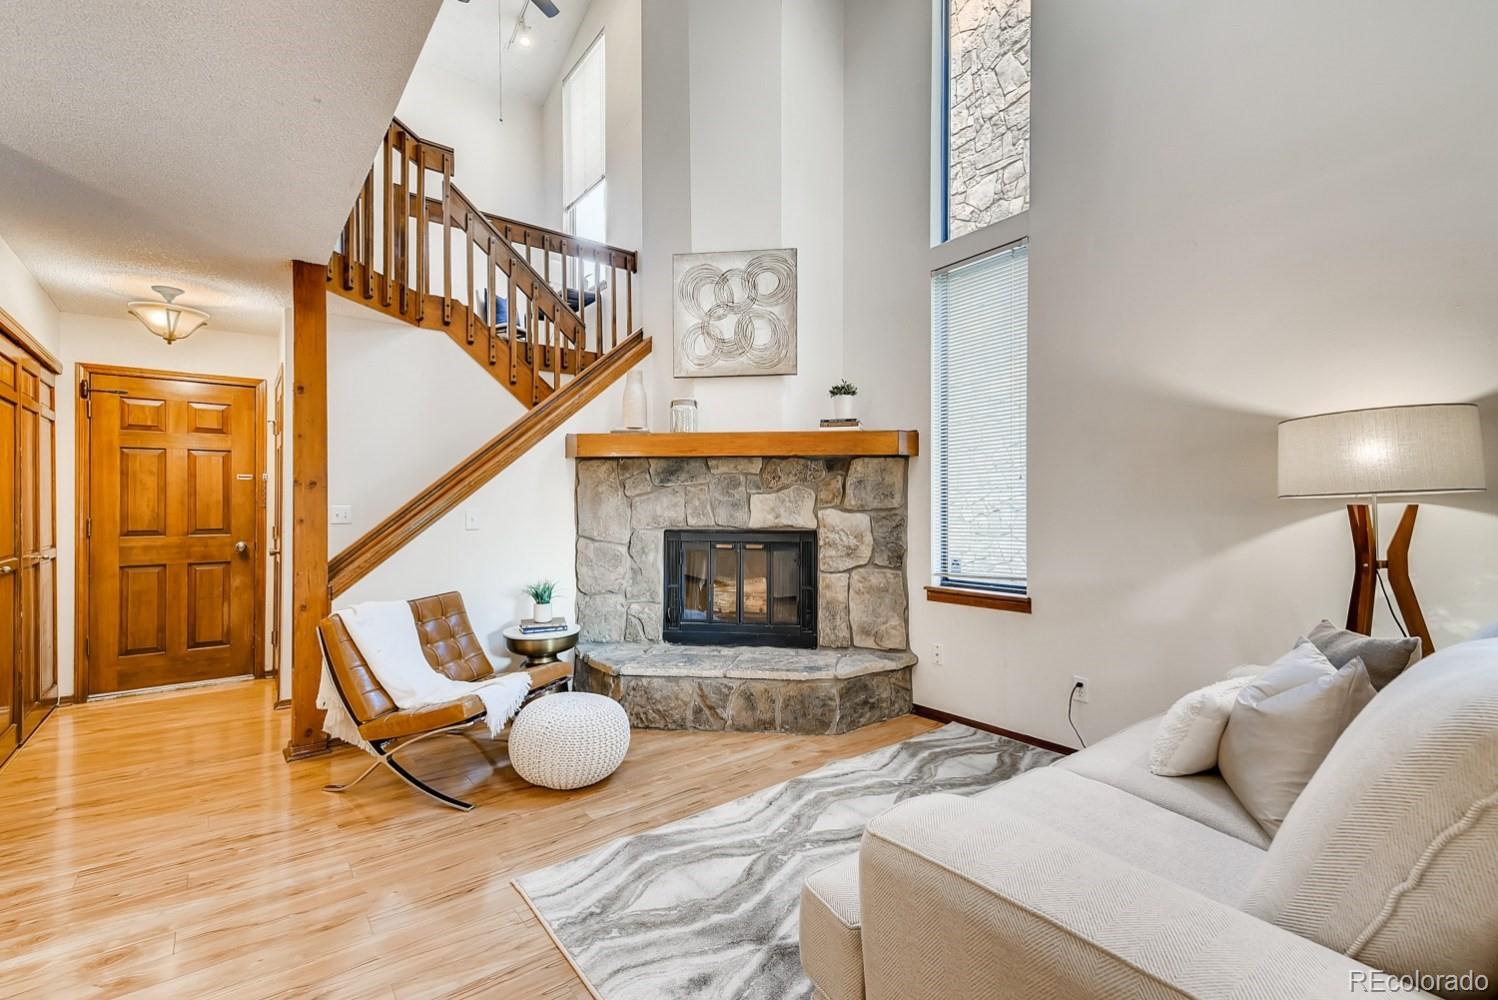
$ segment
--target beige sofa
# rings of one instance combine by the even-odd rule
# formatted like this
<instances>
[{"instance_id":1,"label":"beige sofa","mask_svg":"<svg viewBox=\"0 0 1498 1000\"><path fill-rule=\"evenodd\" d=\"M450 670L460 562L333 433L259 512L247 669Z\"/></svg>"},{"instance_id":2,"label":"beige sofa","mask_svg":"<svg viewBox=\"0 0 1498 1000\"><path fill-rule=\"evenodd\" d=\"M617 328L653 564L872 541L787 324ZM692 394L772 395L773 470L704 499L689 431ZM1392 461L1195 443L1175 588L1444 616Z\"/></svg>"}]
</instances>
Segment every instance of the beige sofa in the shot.
<instances>
[{"instance_id":1,"label":"beige sofa","mask_svg":"<svg viewBox=\"0 0 1498 1000\"><path fill-rule=\"evenodd\" d=\"M1271 842L1215 773L1184 778L1156 777L1146 764L1157 719L1143 722L1088 749L974 797L935 795L905 801L870 823L857 856L808 877L801 898L801 956L820 1000L1211 998L1325 998L1379 995L1387 974L1469 977L1423 981L1426 992L1405 989L1400 996L1498 997L1498 639L1451 646L1416 665L1382 691L1342 736Z\"/></svg>"}]
</instances>

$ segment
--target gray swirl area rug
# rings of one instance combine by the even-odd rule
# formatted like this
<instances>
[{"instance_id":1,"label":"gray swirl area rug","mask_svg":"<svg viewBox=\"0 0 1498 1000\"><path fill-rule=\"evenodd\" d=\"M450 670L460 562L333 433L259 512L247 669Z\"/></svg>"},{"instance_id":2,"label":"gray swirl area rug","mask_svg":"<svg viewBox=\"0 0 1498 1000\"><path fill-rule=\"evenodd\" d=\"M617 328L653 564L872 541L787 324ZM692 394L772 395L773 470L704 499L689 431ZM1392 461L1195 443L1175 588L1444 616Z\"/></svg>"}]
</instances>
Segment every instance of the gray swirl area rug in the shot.
<instances>
[{"instance_id":1,"label":"gray swirl area rug","mask_svg":"<svg viewBox=\"0 0 1498 1000\"><path fill-rule=\"evenodd\" d=\"M516 885L593 992L604 1000L775 1000L810 997L813 989L799 965L798 898L804 877L855 852L867 821L906 798L937 792L973 794L1056 758L1056 754L955 723L815 771L651 831L617 840L589 854L519 877Z\"/></svg>"}]
</instances>

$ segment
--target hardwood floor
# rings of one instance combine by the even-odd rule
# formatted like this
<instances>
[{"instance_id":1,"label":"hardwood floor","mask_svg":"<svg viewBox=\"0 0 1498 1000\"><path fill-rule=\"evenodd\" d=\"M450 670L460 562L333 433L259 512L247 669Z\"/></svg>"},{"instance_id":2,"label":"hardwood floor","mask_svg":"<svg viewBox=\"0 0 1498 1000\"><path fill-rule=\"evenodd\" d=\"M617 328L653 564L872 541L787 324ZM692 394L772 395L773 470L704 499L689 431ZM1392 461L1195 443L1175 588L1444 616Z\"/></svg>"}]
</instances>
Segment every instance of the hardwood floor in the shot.
<instances>
[{"instance_id":1,"label":"hardwood floor","mask_svg":"<svg viewBox=\"0 0 1498 1000\"><path fill-rule=\"evenodd\" d=\"M583 998L588 994L509 882L519 874L580 854L618 836L652 828L841 758L914 735L937 724L911 715L841 737L637 731L625 764L607 782L573 793L526 786L504 763L502 745L448 737L412 750L414 770L477 804L467 815L439 807L383 772L342 796L321 792L322 784L354 776L368 758L352 750L288 766L280 756L289 734L289 713L271 711L272 682L259 681L62 708L0 772L0 997L233 997L406 998L429 997Z\"/></svg>"}]
</instances>

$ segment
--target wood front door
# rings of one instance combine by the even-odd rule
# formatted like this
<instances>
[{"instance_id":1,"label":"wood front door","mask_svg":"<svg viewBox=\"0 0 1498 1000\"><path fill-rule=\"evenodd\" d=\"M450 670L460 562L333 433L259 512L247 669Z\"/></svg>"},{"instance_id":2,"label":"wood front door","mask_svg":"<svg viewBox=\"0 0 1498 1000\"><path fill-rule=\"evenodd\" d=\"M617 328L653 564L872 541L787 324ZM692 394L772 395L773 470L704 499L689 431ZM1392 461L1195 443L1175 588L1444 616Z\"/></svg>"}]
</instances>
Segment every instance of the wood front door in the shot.
<instances>
[{"instance_id":1,"label":"wood front door","mask_svg":"<svg viewBox=\"0 0 1498 1000\"><path fill-rule=\"evenodd\" d=\"M89 631L86 646L90 695L256 673L259 561L257 522L263 495L259 425L260 393L255 386L170 376L92 371L87 378L88 459Z\"/></svg>"}]
</instances>

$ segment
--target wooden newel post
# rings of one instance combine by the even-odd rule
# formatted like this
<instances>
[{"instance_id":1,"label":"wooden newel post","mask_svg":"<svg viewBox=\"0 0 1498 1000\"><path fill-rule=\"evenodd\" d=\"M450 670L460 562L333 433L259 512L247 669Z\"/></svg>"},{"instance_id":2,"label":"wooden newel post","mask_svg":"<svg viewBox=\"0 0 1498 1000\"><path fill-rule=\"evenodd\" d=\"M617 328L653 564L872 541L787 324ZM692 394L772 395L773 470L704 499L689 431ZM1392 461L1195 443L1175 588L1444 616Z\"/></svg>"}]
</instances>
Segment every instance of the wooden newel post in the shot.
<instances>
[{"instance_id":1,"label":"wooden newel post","mask_svg":"<svg viewBox=\"0 0 1498 1000\"><path fill-rule=\"evenodd\" d=\"M321 671L321 651L316 631L318 622L329 613L328 542L327 329L326 266L297 261L293 263L293 389L291 418L292 438L292 625L289 645L292 665L292 736L283 754L291 761L328 752L330 743L322 728L323 712L315 706Z\"/></svg>"}]
</instances>

